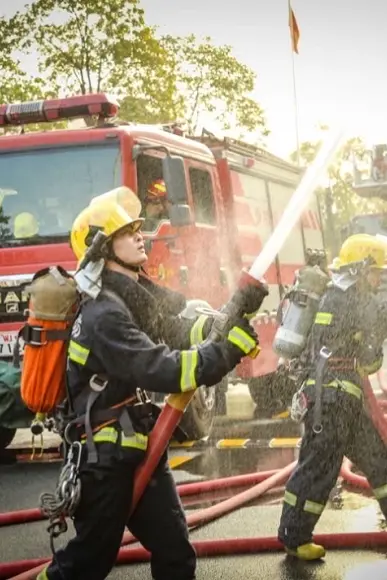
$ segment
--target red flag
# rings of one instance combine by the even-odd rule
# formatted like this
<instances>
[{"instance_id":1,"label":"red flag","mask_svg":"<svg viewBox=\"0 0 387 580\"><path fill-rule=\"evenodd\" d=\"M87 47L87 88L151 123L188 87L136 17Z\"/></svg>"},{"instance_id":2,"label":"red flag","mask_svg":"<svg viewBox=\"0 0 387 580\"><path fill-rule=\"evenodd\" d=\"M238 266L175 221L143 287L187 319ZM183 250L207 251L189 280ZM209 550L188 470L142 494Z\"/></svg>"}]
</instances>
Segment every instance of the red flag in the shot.
<instances>
[{"instance_id":1,"label":"red flag","mask_svg":"<svg viewBox=\"0 0 387 580\"><path fill-rule=\"evenodd\" d=\"M298 52L298 44L300 36L300 34L298 24L294 13L289 2L289 24L291 35L292 49L296 54L300 54Z\"/></svg>"}]
</instances>

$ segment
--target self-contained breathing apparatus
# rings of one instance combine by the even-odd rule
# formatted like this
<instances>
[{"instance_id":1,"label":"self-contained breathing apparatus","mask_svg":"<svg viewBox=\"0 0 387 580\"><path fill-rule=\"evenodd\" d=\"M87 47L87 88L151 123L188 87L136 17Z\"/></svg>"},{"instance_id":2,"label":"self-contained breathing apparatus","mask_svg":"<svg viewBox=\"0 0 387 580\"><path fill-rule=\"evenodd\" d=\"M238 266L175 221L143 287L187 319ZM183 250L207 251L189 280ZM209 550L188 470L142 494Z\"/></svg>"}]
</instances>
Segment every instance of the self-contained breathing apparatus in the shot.
<instances>
[{"instance_id":1,"label":"self-contained breathing apparatus","mask_svg":"<svg viewBox=\"0 0 387 580\"><path fill-rule=\"evenodd\" d=\"M335 263L335 269L332 269L332 282L328 274L323 269L315 265L312 269L308 263L304 269L297 273L296 282L290 291L289 306L282 319L282 323L276 335L273 347L287 362L291 379L296 383L297 390L293 397L290 412L292 419L299 423L303 421L308 410L308 400L304 392L310 372L314 367L315 377L313 381L314 389L313 431L317 434L322 431L322 391L323 385L326 380L326 368L329 360L337 349L342 346L340 337L340 344L323 345L319 352L315 354L311 338L311 329L316 318L319 302L330 283L345 291L357 282L374 265L374 261L371 257L366 259L339 266ZM364 345L361 350L362 354L353 366L359 372L359 367L362 363L366 370L368 361L375 360L375 349L379 349L379 337L374 337L370 344ZM330 369L329 380L335 380L345 391L345 386L333 373L334 366ZM297 293L302 288L301 300Z\"/></svg>"}]
</instances>

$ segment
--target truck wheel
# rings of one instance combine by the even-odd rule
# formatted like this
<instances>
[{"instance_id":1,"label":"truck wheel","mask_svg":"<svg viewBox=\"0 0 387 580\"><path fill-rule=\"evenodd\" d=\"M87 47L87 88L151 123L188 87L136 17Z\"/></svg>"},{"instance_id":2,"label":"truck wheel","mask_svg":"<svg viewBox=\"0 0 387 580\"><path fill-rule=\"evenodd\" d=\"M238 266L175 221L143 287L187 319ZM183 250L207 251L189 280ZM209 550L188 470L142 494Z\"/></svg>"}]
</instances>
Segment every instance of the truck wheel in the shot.
<instances>
[{"instance_id":1,"label":"truck wheel","mask_svg":"<svg viewBox=\"0 0 387 580\"><path fill-rule=\"evenodd\" d=\"M11 429L4 427L0 426L0 452L6 448L12 441L16 433L16 429Z\"/></svg>"},{"instance_id":2,"label":"truck wheel","mask_svg":"<svg viewBox=\"0 0 387 580\"><path fill-rule=\"evenodd\" d=\"M218 386L214 386L212 387L202 387L198 388L188 407L181 420L180 425L187 435L189 440L196 440L204 437L210 434L216 413L217 403L217 392Z\"/></svg>"},{"instance_id":3,"label":"truck wheel","mask_svg":"<svg viewBox=\"0 0 387 580\"><path fill-rule=\"evenodd\" d=\"M294 383L283 373L273 373L260 377L255 377L249 380L248 384L251 397L257 406L255 413L257 417L271 417L286 410L291 405L292 397L296 388Z\"/></svg>"}]
</instances>

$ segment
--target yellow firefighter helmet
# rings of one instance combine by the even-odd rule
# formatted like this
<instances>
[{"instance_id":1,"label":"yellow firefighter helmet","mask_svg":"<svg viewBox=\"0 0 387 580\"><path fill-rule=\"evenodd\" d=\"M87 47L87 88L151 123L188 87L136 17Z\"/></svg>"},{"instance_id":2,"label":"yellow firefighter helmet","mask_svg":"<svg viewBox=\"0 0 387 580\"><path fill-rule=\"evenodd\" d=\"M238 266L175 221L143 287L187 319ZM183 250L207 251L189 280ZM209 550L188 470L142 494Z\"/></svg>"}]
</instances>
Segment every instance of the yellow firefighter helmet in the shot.
<instances>
[{"instance_id":1,"label":"yellow firefighter helmet","mask_svg":"<svg viewBox=\"0 0 387 580\"><path fill-rule=\"evenodd\" d=\"M14 235L16 239L33 237L38 233L39 229L38 221L32 213L26 212L22 212L15 217L14 222Z\"/></svg>"},{"instance_id":2,"label":"yellow firefighter helmet","mask_svg":"<svg viewBox=\"0 0 387 580\"><path fill-rule=\"evenodd\" d=\"M386 253L385 244L374 236L367 234L358 234L351 236L344 241L339 253L339 258L341 266L348 265L365 260L369 258L373 259L373 263L371 267L383 269L385 265Z\"/></svg>"},{"instance_id":3,"label":"yellow firefighter helmet","mask_svg":"<svg viewBox=\"0 0 387 580\"><path fill-rule=\"evenodd\" d=\"M131 216L126 212L122 206L107 198L102 200L93 202L78 215L73 224L70 243L73 250L78 260L81 260L89 247L95 234L100 230L110 239L125 228L127 228L134 233L140 229L144 220L135 215Z\"/></svg>"}]
</instances>

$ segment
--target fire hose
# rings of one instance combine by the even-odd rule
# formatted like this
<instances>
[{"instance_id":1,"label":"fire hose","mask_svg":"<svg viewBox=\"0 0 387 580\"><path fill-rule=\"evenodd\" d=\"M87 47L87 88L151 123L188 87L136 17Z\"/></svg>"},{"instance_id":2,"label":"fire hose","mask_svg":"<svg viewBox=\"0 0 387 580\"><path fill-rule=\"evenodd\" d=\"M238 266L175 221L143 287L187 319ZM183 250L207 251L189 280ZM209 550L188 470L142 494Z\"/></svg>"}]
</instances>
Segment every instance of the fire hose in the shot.
<instances>
[{"instance_id":1,"label":"fire hose","mask_svg":"<svg viewBox=\"0 0 387 580\"><path fill-rule=\"evenodd\" d=\"M319 180L333 156L343 136L338 134L333 141L325 144L321 149L314 162L305 175L284 212L274 232L255 262L249 272L243 272L240 282L240 286L224 310L228 318L250 312L247 303L257 292L261 291L261 299L259 307L265 295L262 291L263 286L261 279L279 251L290 232L298 220L310 196L318 184ZM132 510L135 508L158 463L161 456L167 447L173 432L194 393L188 393L183 395L170 395L151 435L146 459L136 475ZM290 464L253 488L211 507L189 515L187 519L190 527L197 526L231 511L265 493L271 487L287 480L294 466ZM274 538L254 538L236 540L224 541L214 540L208 543L197 543L198 555L209 555L222 552L227 544L227 554L231 544L237 553L245 551L280 548L281 544ZM328 547L366 547L378 545L387 545L387 534L382 532L370 534L339 534L324 536L316 536L316 541L321 541ZM370 395L371 388L369 382L365 381L365 391L370 412L376 426L383 440L387 442L387 425L384 420L384 416L377 403ZM118 563L132 561L136 558L146 558L150 555L143 549L121 548ZM19 580L36 577L42 566L13 577ZM31 561L24 563L24 570L31 567ZM131 542L133 538L129 534L126 539Z\"/></svg>"}]
</instances>

